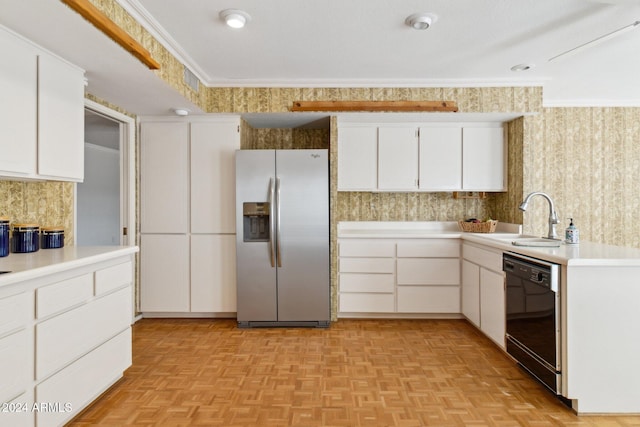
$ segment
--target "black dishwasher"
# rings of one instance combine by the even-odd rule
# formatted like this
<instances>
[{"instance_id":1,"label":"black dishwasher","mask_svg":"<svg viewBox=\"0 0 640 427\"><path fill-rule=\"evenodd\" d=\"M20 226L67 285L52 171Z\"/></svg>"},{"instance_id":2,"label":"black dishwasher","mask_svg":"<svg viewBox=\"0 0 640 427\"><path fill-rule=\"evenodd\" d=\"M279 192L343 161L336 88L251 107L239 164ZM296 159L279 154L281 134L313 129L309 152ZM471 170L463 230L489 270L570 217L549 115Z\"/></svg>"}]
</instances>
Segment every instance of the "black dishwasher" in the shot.
<instances>
[{"instance_id":1,"label":"black dishwasher","mask_svg":"<svg viewBox=\"0 0 640 427\"><path fill-rule=\"evenodd\" d=\"M561 394L561 348L559 275L560 265L514 253L503 253L503 269L506 279L506 334L507 352L519 362L522 366L556 394Z\"/></svg>"}]
</instances>

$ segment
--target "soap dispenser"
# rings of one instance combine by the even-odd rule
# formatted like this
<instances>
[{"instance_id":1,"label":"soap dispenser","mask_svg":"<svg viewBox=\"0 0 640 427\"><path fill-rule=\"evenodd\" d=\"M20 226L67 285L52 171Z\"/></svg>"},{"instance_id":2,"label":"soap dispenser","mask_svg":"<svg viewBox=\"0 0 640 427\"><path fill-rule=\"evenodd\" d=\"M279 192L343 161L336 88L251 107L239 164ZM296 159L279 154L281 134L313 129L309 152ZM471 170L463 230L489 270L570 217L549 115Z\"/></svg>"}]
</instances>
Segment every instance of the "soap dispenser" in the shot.
<instances>
[{"instance_id":1,"label":"soap dispenser","mask_svg":"<svg viewBox=\"0 0 640 427\"><path fill-rule=\"evenodd\" d=\"M568 218L570 219L570 223L568 227L566 228L565 233L565 243L568 244L578 244L579 242L579 231L575 226L573 222L573 218Z\"/></svg>"}]
</instances>

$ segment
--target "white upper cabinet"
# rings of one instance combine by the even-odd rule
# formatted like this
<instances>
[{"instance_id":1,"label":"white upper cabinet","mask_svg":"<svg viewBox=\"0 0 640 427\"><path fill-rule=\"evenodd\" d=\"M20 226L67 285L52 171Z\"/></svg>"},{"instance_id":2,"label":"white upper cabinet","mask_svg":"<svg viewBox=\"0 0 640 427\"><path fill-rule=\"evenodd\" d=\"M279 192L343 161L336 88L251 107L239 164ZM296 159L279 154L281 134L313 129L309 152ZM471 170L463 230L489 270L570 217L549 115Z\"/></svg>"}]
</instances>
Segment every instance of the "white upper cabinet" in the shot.
<instances>
[{"instance_id":1,"label":"white upper cabinet","mask_svg":"<svg viewBox=\"0 0 640 427\"><path fill-rule=\"evenodd\" d=\"M378 157L377 126L369 126L341 127L338 130L338 191L372 191L377 189L377 167Z\"/></svg>"},{"instance_id":2,"label":"white upper cabinet","mask_svg":"<svg viewBox=\"0 0 640 427\"><path fill-rule=\"evenodd\" d=\"M84 72L49 55L41 54L38 59L38 122L38 174L56 179L64 179L74 181L82 181L84 176Z\"/></svg>"},{"instance_id":3,"label":"white upper cabinet","mask_svg":"<svg viewBox=\"0 0 640 427\"><path fill-rule=\"evenodd\" d=\"M420 189L428 191L455 191L462 188L462 126L439 127L420 127Z\"/></svg>"},{"instance_id":4,"label":"white upper cabinet","mask_svg":"<svg viewBox=\"0 0 640 427\"><path fill-rule=\"evenodd\" d=\"M214 122L197 122L191 123L191 139L190 168L191 178L190 182L191 190L191 233L235 233L235 151L240 149L239 118L234 117Z\"/></svg>"},{"instance_id":5,"label":"white upper cabinet","mask_svg":"<svg viewBox=\"0 0 640 427\"><path fill-rule=\"evenodd\" d=\"M4 31L0 30L0 51L4 55L0 65L0 175L27 176L35 174L36 168L37 126L37 55L33 47L12 36Z\"/></svg>"},{"instance_id":6,"label":"white upper cabinet","mask_svg":"<svg viewBox=\"0 0 640 427\"><path fill-rule=\"evenodd\" d=\"M505 170L505 146L504 131L502 126L486 127L465 127L463 129L463 166L462 189L468 191L502 191L506 190Z\"/></svg>"},{"instance_id":7,"label":"white upper cabinet","mask_svg":"<svg viewBox=\"0 0 640 427\"><path fill-rule=\"evenodd\" d=\"M347 122L338 126L338 191L417 191L434 192L457 191L506 191L506 143L502 122L476 122L390 123L357 123Z\"/></svg>"},{"instance_id":8,"label":"white upper cabinet","mask_svg":"<svg viewBox=\"0 0 640 427\"><path fill-rule=\"evenodd\" d=\"M399 191L418 190L418 145L417 128L413 126L406 127L378 127L378 190L389 191L395 190Z\"/></svg>"},{"instance_id":9,"label":"white upper cabinet","mask_svg":"<svg viewBox=\"0 0 640 427\"><path fill-rule=\"evenodd\" d=\"M84 71L45 51L0 26L0 49L5 57L0 66L0 164L0 176L82 182L84 174Z\"/></svg>"},{"instance_id":10,"label":"white upper cabinet","mask_svg":"<svg viewBox=\"0 0 640 427\"><path fill-rule=\"evenodd\" d=\"M188 152L189 124L185 122L179 123L144 122L140 124L141 145L140 164L141 232L146 233L187 233L188 227Z\"/></svg>"}]
</instances>

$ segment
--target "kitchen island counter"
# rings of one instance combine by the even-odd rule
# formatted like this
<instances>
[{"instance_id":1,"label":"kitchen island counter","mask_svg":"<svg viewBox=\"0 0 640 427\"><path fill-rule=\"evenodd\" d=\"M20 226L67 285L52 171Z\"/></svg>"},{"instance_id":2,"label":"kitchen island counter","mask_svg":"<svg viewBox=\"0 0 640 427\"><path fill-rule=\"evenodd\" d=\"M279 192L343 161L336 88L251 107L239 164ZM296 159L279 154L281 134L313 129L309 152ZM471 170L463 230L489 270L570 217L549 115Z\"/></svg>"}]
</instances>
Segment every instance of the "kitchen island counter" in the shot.
<instances>
[{"instance_id":1,"label":"kitchen island counter","mask_svg":"<svg viewBox=\"0 0 640 427\"><path fill-rule=\"evenodd\" d=\"M3 380L0 386L0 400L11 408L32 408L36 405L62 402L65 411L15 411L0 413L0 425L59 426L70 420L119 379L131 364L131 326L135 313L133 300L134 254L138 251L137 247L70 247L23 254L13 253L0 259L0 271L12 271L0 275L0 376Z\"/></svg>"}]
</instances>

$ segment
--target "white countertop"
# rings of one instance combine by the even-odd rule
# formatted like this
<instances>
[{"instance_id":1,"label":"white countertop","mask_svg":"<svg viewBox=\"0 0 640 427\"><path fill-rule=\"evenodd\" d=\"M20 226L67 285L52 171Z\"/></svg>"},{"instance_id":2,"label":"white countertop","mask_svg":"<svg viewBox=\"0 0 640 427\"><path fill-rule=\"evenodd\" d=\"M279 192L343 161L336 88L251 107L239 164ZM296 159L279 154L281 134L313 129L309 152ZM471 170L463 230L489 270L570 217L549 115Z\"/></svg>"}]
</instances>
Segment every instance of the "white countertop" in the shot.
<instances>
[{"instance_id":1,"label":"white countertop","mask_svg":"<svg viewBox=\"0 0 640 427\"><path fill-rule=\"evenodd\" d=\"M56 272L87 265L139 252L137 246L68 246L60 249L42 249L36 252L23 254L19 253L11 253L6 257L0 258L0 271L12 271L7 274L0 274L0 287L6 285L32 279Z\"/></svg>"},{"instance_id":2,"label":"white countertop","mask_svg":"<svg viewBox=\"0 0 640 427\"><path fill-rule=\"evenodd\" d=\"M576 245L568 245L563 242L559 247L538 247L516 246L512 244L513 240L521 236L521 226L516 224L499 223L495 233L472 233L462 232L459 228L457 222L385 222L363 221L361 222L339 222L338 227L338 238L460 238L465 241L486 245L505 251L509 251L560 264L575 266L640 266L640 249L595 243L583 241Z\"/></svg>"}]
</instances>

